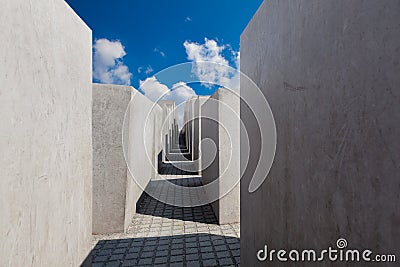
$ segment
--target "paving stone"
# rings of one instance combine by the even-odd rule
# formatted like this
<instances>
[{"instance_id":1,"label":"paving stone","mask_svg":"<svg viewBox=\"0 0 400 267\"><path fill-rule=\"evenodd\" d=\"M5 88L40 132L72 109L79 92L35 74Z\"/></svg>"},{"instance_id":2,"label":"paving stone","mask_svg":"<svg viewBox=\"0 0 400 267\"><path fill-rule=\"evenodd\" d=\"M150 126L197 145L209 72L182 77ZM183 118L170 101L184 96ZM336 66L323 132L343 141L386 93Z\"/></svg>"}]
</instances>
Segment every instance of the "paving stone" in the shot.
<instances>
[{"instance_id":1,"label":"paving stone","mask_svg":"<svg viewBox=\"0 0 400 267\"><path fill-rule=\"evenodd\" d=\"M138 264L141 265L152 264L152 258L142 258L141 260L140 258Z\"/></svg>"},{"instance_id":2,"label":"paving stone","mask_svg":"<svg viewBox=\"0 0 400 267\"><path fill-rule=\"evenodd\" d=\"M168 255L168 250L163 250L165 251L157 251L156 253L156 257L167 257Z\"/></svg>"},{"instance_id":3,"label":"paving stone","mask_svg":"<svg viewBox=\"0 0 400 267\"><path fill-rule=\"evenodd\" d=\"M143 250L144 251L148 252L151 251L155 251L157 247L155 246L148 246L144 245Z\"/></svg>"},{"instance_id":4,"label":"paving stone","mask_svg":"<svg viewBox=\"0 0 400 267\"><path fill-rule=\"evenodd\" d=\"M125 260L122 265L123 267L132 266L136 266L137 264L137 260Z\"/></svg>"},{"instance_id":5,"label":"paving stone","mask_svg":"<svg viewBox=\"0 0 400 267\"><path fill-rule=\"evenodd\" d=\"M190 242L192 243L186 243L185 246L187 249L192 248L197 248L198 246L198 244L193 242L194 243Z\"/></svg>"},{"instance_id":6,"label":"paving stone","mask_svg":"<svg viewBox=\"0 0 400 267\"><path fill-rule=\"evenodd\" d=\"M230 253L227 251L219 251L217 252L216 253L218 258L225 258L230 257Z\"/></svg>"},{"instance_id":7,"label":"paving stone","mask_svg":"<svg viewBox=\"0 0 400 267\"><path fill-rule=\"evenodd\" d=\"M214 247L216 251L227 251L228 249L229 248L225 245L219 245Z\"/></svg>"},{"instance_id":8,"label":"paving stone","mask_svg":"<svg viewBox=\"0 0 400 267\"><path fill-rule=\"evenodd\" d=\"M129 247L130 243L131 242L122 242L118 244L117 247L118 248L125 248Z\"/></svg>"},{"instance_id":9,"label":"paving stone","mask_svg":"<svg viewBox=\"0 0 400 267\"><path fill-rule=\"evenodd\" d=\"M175 244L171 245L171 248L172 250L177 249L183 249L184 245L185 244Z\"/></svg>"},{"instance_id":10,"label":"paving stone","mask_svg":"<svg viewBox=\"0 0 400 267\"><path fill-rule=\"evenodd\" d=\"M152 258L154 254L154 252L143 252L140 254L140 258Z\"/></svg>"},{"instance_id":11,"label":"paving stone","mask_svg":"<svg viewBox=\"0 0 400 267\"><path fill-rule=\"evenodd\" d=\"M113 254L125 254L128 249L126 248L117 248L119 249L115 249L112 253Z\"/></svg>"},{"instance_id":12,"label":"paving stone","mask_svg":"<svg viewBox=\"0 0 400 267\"><path fill-rule=\"evenodd\" d=\"M239 257L240 255L240 250L238 249L234 250L231 250L232 255L235 257Z\"/></svg>"},{"instance_id":13,"label":"paving stone","mask_svg":"<svg viewBox=\"0 0 400 267\"><path fill-rule=\"evenodd\" d=\"M100 250L98 253L99 256L106 256L111 255L113 250L111 249L102 249L104 250Z\"/></svg>"},{"instance_id":14,"label":"paving stone","mask_svg":"<svg viewBox=\"0 0 400 267\"><path fill-rule=\"evenodd\" d=\"M215 257L214 253L203 253L202 252L201 257L203 260L206 259L214 259Z\"/></svg>"},{"instance_id":15,"label":"paving stone","mask_svg":"<svg viewBox=\"0 0 400 267\"><path fill-rule=\"evenodd\" d=\"M181 255L174 255L176 256L171 256L170 258L170 262L183 262L183 256Z\"/></svg>"},{"instance_id":16,"label":"paving stone","mask_svg":"<svg viewBox=\"0 0 400 267\"><path fill-rule=\"evenodd\" d=\"M169 245L161 245L163 246L159 246L158 245L157 250L169 250L170 246L169 248Z\"/></svg>"},{"instance_id":17,"label":"paving stone","mask_svg":"<svg viewBox=\"0 0 400 267\"><path fill-rule=\"evenodd\" d=\"M197 260L199 259L199 255L197 254L189 254L185 256L186 260L186 261L190 261Z\"/></svg>"},{"instance_id":18,"label":"paving stone","mask_svg":"<svg viewBox=\"0 0 400 267\"><path fill-rule=\"evenodd\" d=\"M230 243L229 248L233 250L234 249L240 249L240 244L231 244Z\"/></svg>"},{"instance_id":19,"label":"paving stone","mask_svg":"<svg viewBox=\"0 0 400 267\"><path fill-rule=\"evenodd\" d=\"M201 265L200 261L189 261L187 262L186 263L187 267L197 267L201 266Z\"/></svg>"},{"instance_id":20,"label":"paving stone","mask_svg":"<svg viewBox=\"0 0 400 267\"><path fill-rule=\"evenodd\" d=\"M208 252L212 252L213 251L212 247L201 247L200 249L202 253Z\"/></svg>"},{"instance_id":21,"label":"paving stone","mask_svg":"<svg viewBox=\"0 0 400 267\"><path fill-rule=\"evenodd\" d=\"M168 262L168 258L166 257L156 257L154 261L155 264L164 264L162 263L166 264Z\"/></svg>"},{"instance_id":22,"label":"paving stone","mask_svg":"<svg viewBox=\"0 0 400 267\"><path fill-rule=\"evenodd\" d=\"M173 262L175 263L170 263L170 265L168 266L173 267L181 267L185 266L184 263L185 262Z\"/></svg>"},{"instance_id":23,"label":"paving stone","mask_svg":"<svg viewBox=\"0 0 400 267\"><path fill-rule=\"evenodd\" d=\"M108 262L107 262L105 266L108 267L119 267L121 263L120 261L110 261Z\"/></svg>"},{"instance_id":24,"label":"paving stone","mask_svg":"<svg viewBox=\"0 0 400 267\"><path fill-rule=\"evenodd\" d=\"M139 247L132 247L134 248L130 248L129 251L131 253L138 252L143 248Z\"/></svg>"},{"instance_id":25,"label":"paving stone","mask_svg":"<svg viewBox=\"0 0 400 267\"><path fill-rule=\"evenodd\" d=\"M208 247L206 246L210 247L212 246L212 245L210 241L206 241L204 242L200 242L200 247Z\"/></svg>"},{"instance_id":26,"label":"paving stone","mask_svg":"<svg viewBox=\"0 0 400 267\"><path fill-rule=\"evenodd\" d=\"M205 267L214 266L218 266L217 261L213 259L209 259L211 260L207 260L203 261L203 266Z\"/></svg>"},{"instance_id":27,"label":"paving stone","mask_svg":"<svg viewBox=\"0 0 400 267\"><path fill-rule=\"evenodd\" d=\"M187 208L176 207L165 204L145 195L142 200L128 230L128 234L120 234L125 238L108 240L108 236L101 237L92 252L93 258L93 266L104 266L108 264L112 266L220 266L240 266L240 260L240 228L239 224L217 225L217 221L210 205L206 205L201 207ZM199 178L168 178L174 184L189 187L198 186L202 184ZM156 189L156 194L162 195L170 201L174 202L175 193L165 187ZM196 201L203 196L196 194L184 194L184 201Z\"/></svg>"},{"instance_id":28,"label":"paving stone","mask_svg":"<svg viewBox=\"0 0 400 267\"><path fill-rule=\"evenodd\" d=\"M158 244L159 246L162 245L169 245L170 241L171 240L160 240Z\"/></svg>"},{"instance_id":29,"label":"paving stone","mask_svg":"<svg viewBox=\"0 0 400 267\"><path fill-rule=\"evenodd\" d=\"M219 261L219 265L221 266L232 265L234 264L234 261L230 258L225 258L217 260Z\"/></svg>"},{"instance_id":30,"label":"paving stone","mask_svg":"<svg viewBox=\"0 0 400 267\"><path fill-rule=\"evenodd\" d=\"M139 253L135 253L137 252L133 253L128 253L125 258L128 259L138 259L139 257Z\"/></svg>"},{"instance_id":31,"label":"paving stone","mask_svg":"<svg viewBox=\"0 0 400 267\"><path fill-rule=\"evenodd\" d=\"M171 255L182 255L183 253L183 249L175 249L171 250Z\"/></svg>"},{"instance_id":32,"label":"paving stone","mask_svg":"<svg viewBox=\"0 0 400 267\"><path fill-rule=\"evenodd\" d=\"M108 256L98 256L96 257L95 257L93 261L96 262L103 262L108 261L106 260L110 257Z\"/></svg>"},{"instance_id":33,"label":"paving stone","mask_svg":"<svg viewBox=\"0 0 400 267\"><path fill-rule=\"evenodd\" d=\"M114 254L116 255L112 255L109 260L112 261L118 260L122 260L124 255L122 254Z\"/></svg>"},{"instance_id":34,"label":"paving stone","mask_svg":"<svg viewBox=\"0 0 400 267\"><path fill-rule=\"evenodd\" d=\"M198 249L196 248L188 248L190 249L186 249L186 254L198 253Z\"/></svg>"}]
</instances>

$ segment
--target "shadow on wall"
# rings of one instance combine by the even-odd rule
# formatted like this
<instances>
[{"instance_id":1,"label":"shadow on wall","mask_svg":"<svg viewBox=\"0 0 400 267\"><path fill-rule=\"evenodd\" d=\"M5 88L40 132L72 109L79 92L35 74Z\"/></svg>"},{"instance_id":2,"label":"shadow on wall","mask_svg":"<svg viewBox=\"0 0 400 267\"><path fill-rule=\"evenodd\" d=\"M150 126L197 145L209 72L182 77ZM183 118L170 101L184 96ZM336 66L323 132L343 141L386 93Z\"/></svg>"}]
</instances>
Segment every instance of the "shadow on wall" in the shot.
<instances>
[{"instance_id":1,"label":"shadow on wall","mask_svg":"<svg viewBox=\"0 0 400 267\"><path fill-rule=\"evenodd\" d=\"M198 266L208 265L206 266L236 265L240 263L240 239L233 237L208 234L188 234L186 235L169 236L107 240L103 240L99 241L91 252L91 256L93 260L93 266L119 266L123 263L123 266L140 266L144 265L153 266L158 264L166 266L173 264L184 265L185 263L189 265Z\"/></svg>"}]
</instances>

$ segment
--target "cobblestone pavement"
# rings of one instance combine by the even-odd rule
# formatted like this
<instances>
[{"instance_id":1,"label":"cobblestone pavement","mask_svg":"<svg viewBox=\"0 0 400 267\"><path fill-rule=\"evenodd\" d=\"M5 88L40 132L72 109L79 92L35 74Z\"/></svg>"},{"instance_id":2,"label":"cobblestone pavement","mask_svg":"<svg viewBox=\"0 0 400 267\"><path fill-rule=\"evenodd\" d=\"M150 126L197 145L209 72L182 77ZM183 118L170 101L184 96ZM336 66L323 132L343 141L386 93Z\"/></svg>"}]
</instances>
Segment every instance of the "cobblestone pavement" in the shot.
<instances>
[{"instance_id":1,"label":"cobblestone pavement","mask_svg":"<svg viewBox=\"0 0 400 267\"><path fill-rule=\"evenodd\" d=\"M225 266L240 266L240 224L217 225L217 221L210 205L194 207L178 207L166 204L144 194L127 233L119 234L94 236L94 247L92 253L93 266ZM151 182L152 188L158 188L157 192L167 194L174 197L181 195L163 189L166 183L189 187L195 187L202 184L199 177L182 178L182 176L170 176L171 181L156 180Z\"/></svg>"}]
</instances>

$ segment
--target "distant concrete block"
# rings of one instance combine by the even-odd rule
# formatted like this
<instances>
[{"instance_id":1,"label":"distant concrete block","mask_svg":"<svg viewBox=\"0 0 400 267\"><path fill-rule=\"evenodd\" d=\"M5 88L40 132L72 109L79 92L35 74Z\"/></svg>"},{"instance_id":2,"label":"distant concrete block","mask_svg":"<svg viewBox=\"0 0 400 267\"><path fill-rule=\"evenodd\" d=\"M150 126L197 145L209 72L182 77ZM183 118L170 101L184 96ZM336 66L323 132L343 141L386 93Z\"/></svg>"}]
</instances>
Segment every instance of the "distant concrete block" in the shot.
<instances>
[{"instance_id":1,"label":"distant concrete block","mask_svg":"<svg viewBox=\"0 0 400 267\"><path fill-rule=\"evenodd\" d=\"M240 163L239 165L240 155L239 145L240 137L240 103L239 96L235 93L227 89L218 89L201 107L201 136L202 140L201 145L202 177L208 198L213 201L212 206L220 224L226 224L240 221ZM216 153L212 152L216 149Z\"/></svg>"},{"instance_id":2,"label":"distant concrete block","mask_svg":"<svg viewBox=\"0 0 400 267\"><path fill-rule=\"evenodd\" d=\"M64 1L31 1L0 1L0 78L1 82L0 93L0 174L0 266L79 266L89 254L91 245L92 219L92 118L91 109L92 93L91 89L92 75L92 32Z\"/></svg>"},{"instance_id":3,"label":"distant concrete block","mask_svg":"<svg viewBox=\"0 0 400 267\"><path fill-rule=\"evenodd\" d=\"M245 105L241 106L242 120L247 127L251 144L251 159L241 182L241 266L263 266L267 263L257 261L256 253L268 244L268 249L317 248L336 247L336 242L339 237L345 238L352 249L369 249L375 253L396 253L400 247L400 200L399 196L400 128L400 75L400 6L397 0L379 1L375 0L365 1L361 0L315 1L303 0L291 1L272 0L265 1L241 36L241 71L246 74L259 86L269 103L275 118L278 138L275 160L267 179L257 191L249 193L248 189L257 160L261 139L256 121ZM246 82L241 80L241 93L244 98L252 93Z\"/></svg>"}]
</instances>

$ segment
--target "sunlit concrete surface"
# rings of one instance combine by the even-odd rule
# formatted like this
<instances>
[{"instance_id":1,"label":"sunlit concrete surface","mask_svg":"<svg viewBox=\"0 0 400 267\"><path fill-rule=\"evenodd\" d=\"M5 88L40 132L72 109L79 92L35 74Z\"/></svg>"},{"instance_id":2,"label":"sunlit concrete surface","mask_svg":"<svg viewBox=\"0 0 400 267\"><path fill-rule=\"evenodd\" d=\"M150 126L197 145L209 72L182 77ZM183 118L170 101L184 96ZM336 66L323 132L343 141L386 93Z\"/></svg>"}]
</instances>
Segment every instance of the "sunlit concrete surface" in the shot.
<instances>
[{"instance_id":1,"label":"sunlit concrete surface","mask_svg":"<svg viewBox=\"0 0 400 267\"><path fill-rule=\"evenodd\" d=\"M227 89L221 88L214 93L201 107L201 136L202 140L201 145L203 167L202 174L203 183L207 184L206 193L211 201L213 201L212 206L220 224L231 223L240 221L240 166L239 162L240 158L240 110L240 100L237 92L231 91Z\"/></svg>"},{"instance_id":2,"label":"sunlit concrete surface","mask_svg":"<svg viewBox=\"0 0 400 267\"><path fill-rule=\"evenodd\" d=\"M161 136L162 126L162 109L158 104L153 102L136 90L133 90L132 98L125 120L123 136L124 142L124 151L128 166L128 176L126 188L125 221L125 231L135 213L136 204L150 180L158 178L158 163L159 155L162 150L162 139L157 137Z\"/></svg>"},{"instance_id":3,"label":"sunlit concrete surface","mask_svg":"<svg viewBox=\"0 0 400 267\"><path fill-rule=\"evenodd\" d=\"M161 108L129 86L93 84L93 140L94 166L93 189L94 194L93 205L93 233L99 234L104 233L123 232L127 228L135 210L136 203L150 179L156 178L158 155L161 150L161 140L155 137L161 136Z\"/></svg>"},{"instance_id":4,"label":"sunlit concrete surface","mask_svg":"<svg viewBox=\"0 0 400 267\"><path fill-rule=\"evenodd\" d=\"M92 229L92 115L91 111L92 93L91 87L92 75L92 32L64 1L57 0L53 1L38 0L30 3L22 0L0 2L0 81L0 150L2 154L0 161L0 266L79 266L89 253Z\"/></svg>"}]
</instances>

